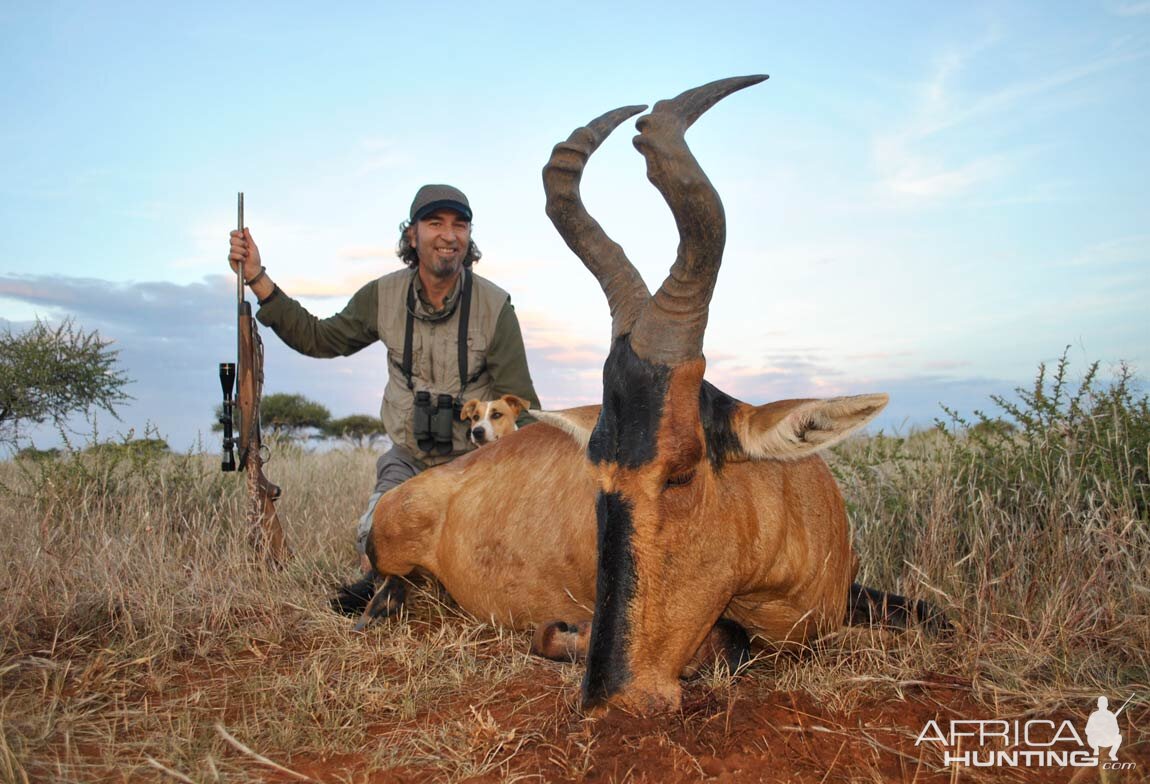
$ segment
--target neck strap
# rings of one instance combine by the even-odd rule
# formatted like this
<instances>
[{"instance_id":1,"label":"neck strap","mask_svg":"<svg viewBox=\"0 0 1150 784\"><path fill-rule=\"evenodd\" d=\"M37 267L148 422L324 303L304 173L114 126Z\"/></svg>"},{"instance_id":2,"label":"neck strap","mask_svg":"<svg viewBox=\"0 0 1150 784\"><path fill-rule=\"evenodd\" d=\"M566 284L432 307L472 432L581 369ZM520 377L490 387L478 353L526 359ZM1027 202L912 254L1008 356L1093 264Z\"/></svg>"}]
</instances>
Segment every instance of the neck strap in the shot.
<instances>
[{"instance_id":1,"label":"neck strap","mask_svg":"<svg viewBox=\"0 0 1150 784\"><path fill-rule=\"evenodd\" d=\"M460 382L460 389L457 397L461 400L469 380L468 373L468 348L467 344L472 288L472 277L469 268L463 268L463 285L458 306L460 310L458 328L458 358ZM415 312L415 303L414 282L418 269L409 282L406 301L407 312L405 330L402 371L406 379L409 390L414 390L413 375L413 335Z\"/></svg>"}]
</instances>

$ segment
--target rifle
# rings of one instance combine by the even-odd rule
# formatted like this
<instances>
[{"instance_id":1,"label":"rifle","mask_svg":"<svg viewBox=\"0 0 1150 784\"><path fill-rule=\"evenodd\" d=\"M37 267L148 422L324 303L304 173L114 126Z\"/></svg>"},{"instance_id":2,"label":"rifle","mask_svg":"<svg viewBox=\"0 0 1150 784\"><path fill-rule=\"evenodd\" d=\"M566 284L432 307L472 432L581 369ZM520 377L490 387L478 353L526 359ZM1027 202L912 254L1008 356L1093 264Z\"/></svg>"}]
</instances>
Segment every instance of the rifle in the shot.
<instances>
[{"instance_id":1,"label":"rifle","mask_svg":"<svg viewBox=\"0 0 1150 784\"><path fill-rule=\"evenodd\" d=\"M243 264L237 266L238 333L237 363L220 363L219 372L223 396L223 413L219 420L224 429L222 470L226 472L239 470L247 472L248 501L246 515L252 541L257 550L274 565L282 565L291 554L275 506L282 492L280 488L269 481L263 473L264 460L260 432L260 408L263 380L263 346L250 306L244 295ZM238 229L244 231L243 192L238 194ZM238 412L238 437L233 437L233 418ZM238 363L238 400L233 399L233 388L237 379ZM238 448L239 454L238 465L233 451Z\"/></svg>"}]
</instances>

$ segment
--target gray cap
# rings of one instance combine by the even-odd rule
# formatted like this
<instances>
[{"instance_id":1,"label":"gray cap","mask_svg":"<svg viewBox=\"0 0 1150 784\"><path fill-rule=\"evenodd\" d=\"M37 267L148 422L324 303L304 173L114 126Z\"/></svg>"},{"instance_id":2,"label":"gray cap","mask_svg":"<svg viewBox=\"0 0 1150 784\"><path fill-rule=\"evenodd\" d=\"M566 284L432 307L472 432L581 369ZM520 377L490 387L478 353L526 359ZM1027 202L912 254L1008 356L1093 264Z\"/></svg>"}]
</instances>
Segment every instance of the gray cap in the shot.
<instances>
[{"instance_id":1,"label":"gray cap","mask_svg":"<svg viewBox=\"0 0 1150 784\"><path fill-rule=\"evenodd\" d=\"M451 186L443 184L429 184L421 187L416 194L411 206L409 218L412 222L416 222L432 212L445 208L450 209L464 216L468 221L472 221L472 212L466 196L459 190Z\"/></svg>"}]
</instances>

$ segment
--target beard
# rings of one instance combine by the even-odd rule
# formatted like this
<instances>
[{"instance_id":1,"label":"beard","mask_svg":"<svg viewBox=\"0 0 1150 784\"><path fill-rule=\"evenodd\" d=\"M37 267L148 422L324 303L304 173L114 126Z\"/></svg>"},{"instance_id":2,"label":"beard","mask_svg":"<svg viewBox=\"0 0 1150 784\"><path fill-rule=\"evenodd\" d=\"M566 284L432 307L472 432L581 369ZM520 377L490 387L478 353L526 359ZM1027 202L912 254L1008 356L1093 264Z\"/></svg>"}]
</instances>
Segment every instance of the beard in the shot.
<instances>
[{"instance_id":1,"label":"beard","mask_svg":"<svg viewBox=\"0 0 1150 784\"><path fill-rule=\"evenodd\" d=\"M466 254L466 248L447 258L441 258L437 254L425 265L428 271L433 276L441 280L449 279L460 272L463 265L463 260Z\"/></svg>"},{"instance_id":2,"label":"beard","mask_svg":"<svg viewBox=\"0 0 1150 784\"><path fill-rule=\"evenodd\" d=\"M451 259L438 259L432 262L428 266L429 272L435 277L441 280L449 279L453 276L458 273L462 266L462 257L458 257Z\"/></svg>"}]
</instances>

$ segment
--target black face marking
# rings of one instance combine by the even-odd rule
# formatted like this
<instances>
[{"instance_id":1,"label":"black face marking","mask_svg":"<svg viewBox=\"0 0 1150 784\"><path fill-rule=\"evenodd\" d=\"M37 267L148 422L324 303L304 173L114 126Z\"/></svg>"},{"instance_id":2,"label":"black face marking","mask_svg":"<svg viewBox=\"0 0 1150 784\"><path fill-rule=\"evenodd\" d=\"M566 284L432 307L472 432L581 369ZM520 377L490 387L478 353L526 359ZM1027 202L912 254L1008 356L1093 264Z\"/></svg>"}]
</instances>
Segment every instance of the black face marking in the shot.
<instances>
[{"instance_id":1,"label":"black face marking","mask_svg":"<svg viewBox=\"0 0 1150 784\"><path fill-rule=\"evenodd\" d=\"M655 456L657 434L668 389L671 370L669 366L651 363L638 357L631 348L629 334L617 338L603 368L603 404L598 421L589 441L587 453L592 463L614 462L625 468L635 468L650 462Z\"/></svg>"},{"instance_id":2,"label":"black face marking","mask_svg":"<svg viewBox=\"0 0 1150 784\"><path fill-rule=\"evenodd\" d=\"M631 631L627 612L637 592L637 577L632 540L633 530L632 507L621 494L599 492L596 505L598 528L598 566L595 609L586 670L582 685L584 705L598 704L621 689L632 678L625 654Z\"/></svg>"},{"instance_id":3,"label":"black face marking","mask_svg":"<svg viewBox=\"0 0 1150 784\"><path fill-rule=\"evenodd\" d=\"M733 417L739 402L704 380L699 392L700 414L705 436L708 458L713 468L717 472L721 470L729 456L739 454L742 450L741 443L733 428Z\"/></svg>"}]
</instances>

